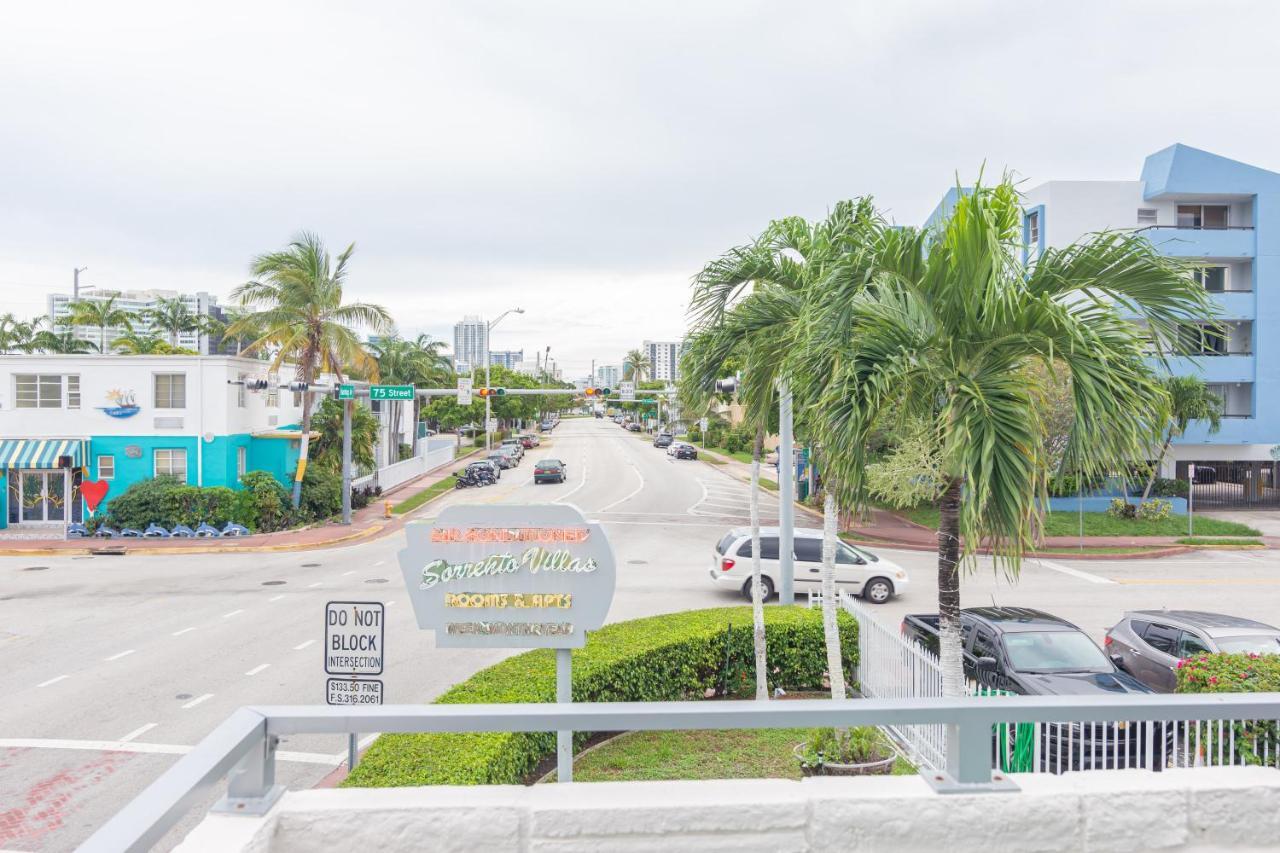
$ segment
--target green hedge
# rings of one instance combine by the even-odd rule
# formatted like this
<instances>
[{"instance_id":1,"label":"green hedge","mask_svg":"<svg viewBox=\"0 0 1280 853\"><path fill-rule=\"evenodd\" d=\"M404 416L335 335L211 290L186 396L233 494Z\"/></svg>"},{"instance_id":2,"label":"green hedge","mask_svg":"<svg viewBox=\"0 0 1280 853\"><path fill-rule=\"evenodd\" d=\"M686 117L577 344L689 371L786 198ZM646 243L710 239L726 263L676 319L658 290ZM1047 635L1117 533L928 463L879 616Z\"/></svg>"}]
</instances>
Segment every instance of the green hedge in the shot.
<instances>
[{"instance_id":1,"label":"green hedge","mask_svg":"<svg viewBox=\"0 0 1280 853\"><path fill-rule=\"evenodd\" d=\"M1178 663L1176 693L1227 693L1280 692L1280 655L1248 654L1201 654ZM1280 732L1275 721L1232 721L1220 735L1227 741L1221 746L1228 751L1232 744L1241 761L1247 764L1263 764L1262 752L1269 746L1269 754L1274 755L1280 745ZM1219 736L1217 726L1206 726L1202 733L1204 751L1216 751L1215 739Z\"/></svg>"},{"instance_id":2,"label":"green hedge","mask_svg":"<svg viewBox=\"0 0 1280 853\"><path fill-rule=\"evenodd\" d=\"M690 611L616 623L590 634L586 647L573 651L573 699L580 702L668 701L703 699L708 688L722 693L750 695L754 688L751 609L747 606ZM365 787L447 784L521 784L542 758L555 754L554 732L526 733L384 734L373 745L343 785ZM826 659L820 610L769 606L766 613L770 689L821 689ZM447 704L554 702L555 690L554 651L542 649L517 655L480 672L444 693L436 702ZM857 623L841 612L840 624L847 681L852 682L857 653ZM590 734L582 732L576 734L580 745Z\"/></svg>"}]
</instances>

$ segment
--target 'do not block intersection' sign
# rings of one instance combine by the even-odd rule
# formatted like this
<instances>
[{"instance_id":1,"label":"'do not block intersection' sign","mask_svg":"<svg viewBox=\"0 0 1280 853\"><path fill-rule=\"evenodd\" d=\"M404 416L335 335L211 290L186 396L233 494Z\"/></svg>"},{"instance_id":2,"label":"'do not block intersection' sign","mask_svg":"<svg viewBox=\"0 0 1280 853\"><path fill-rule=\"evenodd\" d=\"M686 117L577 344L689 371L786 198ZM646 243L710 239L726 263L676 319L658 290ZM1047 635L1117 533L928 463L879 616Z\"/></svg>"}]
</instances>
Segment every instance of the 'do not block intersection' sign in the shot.
<instances>
[{"instance_id":1,"label":"'do not block intersection' sign","mask_svg":"<svg viewBox=\"0 0 1280 853\"><path fill-rule=\"evenodd\" d=\"M398 557L419 628L435 630L437 647L535 647L568 648L584 646L587 632L603 625L615 590L616 562L612 549L600 525L587 523L579 511L570 506L552 504L511 506L451 506L434 519L406 525L407 546Z\"/></svg>"}]
</instances>

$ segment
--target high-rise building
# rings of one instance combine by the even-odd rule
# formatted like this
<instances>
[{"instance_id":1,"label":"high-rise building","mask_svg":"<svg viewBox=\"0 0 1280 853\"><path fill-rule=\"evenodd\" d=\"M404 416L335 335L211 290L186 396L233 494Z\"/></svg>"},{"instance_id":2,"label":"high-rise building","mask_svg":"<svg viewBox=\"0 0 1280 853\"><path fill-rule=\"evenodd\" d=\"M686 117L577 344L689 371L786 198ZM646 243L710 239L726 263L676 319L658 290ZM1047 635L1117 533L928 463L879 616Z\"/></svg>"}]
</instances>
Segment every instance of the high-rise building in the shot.
<instances>
[{"instance_id":1,"label":"high-rise building","mask_svg":"<svg viewBox=\"0 0 1280 853\"><path fill-rule=\"evenodd\" d=\"M614 389L618 387L622 372L622 367L615 365L603 365L597 367L595 380L599 386Z\"/></svg>"},{"instance_id":2,"label":"high-rise building","mask_svg":"<svg viewBox=\"0 0 1280 853\"><path fill-rule=\"evenodd\" d=\"M1032 261L1048 248L1060 248L1103 230L1130 230L1145 236L1158 252L1196 265L1196 275L1220 313L1213 323L1187 330L1196 350L1191 355L1168 359L1167 368L1173 375L1201 377L1222 400L1222 422L1216 433L1206 421L1193 421L1174 441L1164 460L1162 476L1187 480L1190 465L1195 465L1196 506L1280 506L1280 467L1276 425L1280 420L1280 342L1272 353L1268 326L1280 311L1280 228L1266 216L1280 207L1280 174L1177 143L1147 157L1138 180L1050 181L1025 192L1022 228L1025 257ZM930 222L946 217L962 190L951 189L930 218Z\"/></svg>"},{"instance_id":3,"label":"high-rise building","mask_svg":"<svg viewBox=\"0 0 1280 853\"><path fill-rule=\"evenodd\" d=\"M220 338L199 330L183 331L173 336L153 322L147 312L158 307L161 299L179 299L193 315L210 316L220 320L224 316L217 304L216 297L206 292L182 293L172 290L120 290L96 289L82 290L78 298L82 301L100 302L115 296L115 307L130 313L133 332L141 336L156 336L179 347L203 354L217 351ZM56 330L63 328L70 311L69 306L76 298L70 293L52 293L47 295L47 313L50 327ZM122 327L106 327L105 332L97 327L77 326L73 330L76 337L98 346L104 338L109 350L112 341L128 331Z\"/></svg>"},{"instance_id":4,"label":"high-rise building","mask_svg":"<svg viewBox=\"0 0 1280 853\"><path fill-rule=\"evenodd\" d=\"M679 360L686 344L682 341L657 342L645 340L642 345L642 350L648 358L650 365L645 374L645 380L677 381L680 375Z\"/></svg>"},{"instance_id":5,"label":"high-rise building","mask_svg":"<svg viewBox=\"0 0 1280 853\"><path fill-rule=\"evenodd\" d=\"M488 350L488 327L486 321L475 315L467 315L454 326L453 356L455 365L462 364L481 368L486 364L485 355Z\"/></svg>"},{"instance_id":6,"label":"high-rise building","mask_svg":"<svg viewBox=\"0 0 1280 853\"><path fill-rule=\"evenodd\" d=\"M509 370L516 370L516 365L524 360L524 355L523 350L514 351L512 350L504 351L489 351L489 364L495 366L501 366Z\"/></svg>"}]
</instances>

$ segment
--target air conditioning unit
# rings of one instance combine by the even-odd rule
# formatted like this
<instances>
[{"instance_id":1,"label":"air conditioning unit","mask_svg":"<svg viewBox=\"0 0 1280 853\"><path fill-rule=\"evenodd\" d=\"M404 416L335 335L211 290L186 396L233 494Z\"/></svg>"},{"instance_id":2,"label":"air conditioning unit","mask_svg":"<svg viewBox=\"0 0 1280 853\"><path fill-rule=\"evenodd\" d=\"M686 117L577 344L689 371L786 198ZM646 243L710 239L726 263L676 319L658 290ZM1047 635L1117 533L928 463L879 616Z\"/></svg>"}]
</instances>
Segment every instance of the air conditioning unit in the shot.
<instances>
[{"instance_id":1,"label":"air conditioning unit","mask_svg":"<svg viewBox=\"0 0 1280 853\"><path fill-rule=\"evenodd\" d=\"M155 417L153 420L153 427L156 429L182 429L184 425L184 419L181 417Z\"/></svg>"}]
</instances>

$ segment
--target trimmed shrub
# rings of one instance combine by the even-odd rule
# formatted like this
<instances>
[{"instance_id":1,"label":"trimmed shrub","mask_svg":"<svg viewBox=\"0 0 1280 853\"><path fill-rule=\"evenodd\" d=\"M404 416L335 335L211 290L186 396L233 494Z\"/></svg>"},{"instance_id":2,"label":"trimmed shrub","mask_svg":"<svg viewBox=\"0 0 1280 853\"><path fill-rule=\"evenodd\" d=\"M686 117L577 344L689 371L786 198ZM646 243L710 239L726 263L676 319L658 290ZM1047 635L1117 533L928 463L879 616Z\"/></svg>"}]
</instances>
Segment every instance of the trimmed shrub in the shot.
<instances>
[{"instance_id":1,"label":"trimmed shrub","mask_svg":"<svg viewBox=\"0 0 1280 853\"><path fill-rule=\"evenodd\" d=\"M254 531L269 532L284 529L292 524L294 517L289 493L272 474L264 471L249 471L241 477L242 491L238 493L241 516L240 521Z\"/></svg>"},{"instance_id":2,"label":"trimmed shrub","mask_svg":"<svg viewBox=\"0 0 1280 853\"><path fill-rule=\"evenodd\" d=\"M1110 503L1107 514L1115 518L1128 519L1135 519L1137 508L1122 498L1113 498Z\"/></svg>"},{"instance_id":3,"label":"trimmed shrub","mask_svg":"<svg viewBox=\"0 0 1280 853\"><path fill-rule=\"evenodd\" d=\"M1158 499L1153 499L1142 502L1136 509L1136 518L1143 520L1163 520L1169 518L1172 510L1172 505L1169 501Z\"/></svg>"},{"instance_id":4,"label":"trimmed shrub","mask_svg":"<svg viewBox=\"0 0 1280 853\"><path fill-rule=\"evenodd\" d=\"M1157 478L1152 486L1151 496L1158 497L1188 497L1189 491L1189 485L1186 480L1182 480L1167 478Z\"/></svg>"},{"instance_id":5,"label":"trimmed shrub","mask_svg":"<svg viewBox=\"0 0 1280 853\"><path fill-rule=\"evenodd\" d=\"M1176 693L1227 693L1280 692L1280 655L1242 654L1202 654L1178 662ZM1201 732L1203 750L1207 753L1234 748L1237 756L1245 764L1263 764L1263 750L1273 756L1280 747L1280 731L1275 720L1230 721L1220 731L1216 725L1205 726ZM1226 743L1215 743L1218 738L1224 739Z\"/></svg>"},{"instance_id":6,"label":"trimmed shrub","mask_svg":"<svg viewBox=\"0 0 1280 853\"><path fill-rule=\"evenodd\" d=\"M702 700L709 690L730 695L750 694L754 687L751 608L735 607L690 611L615 623L590 634L585 648L573 650L573 699L582 702ZM521 784L544 757L555 755L555 734L546 732L516 733L439 733L382 735L343 785L365 787L447 784ZM770 689L822 689L826 660L821 611L800 608L767 607L766 614ZM509 658L454 686L435 701L445 704L555 702L554 650L538 649ZM840 628L846 678L852 685L857 656L857 622L841 612ZM574 739L581 746L591 733L577 732Z\"/></svg>"},{"instance_id":7,"label":"trimmed shrub","mask_svg":"<svg viewBox=\"0 0 1280 853\"><path fill-rule=\"evenodd\" d=\"M304 519L317 520L328 518L340 512L342 503L342 480L340 474L321 468L308 465L303 477L299 510Z\"/></svg>"}]
</instances>

